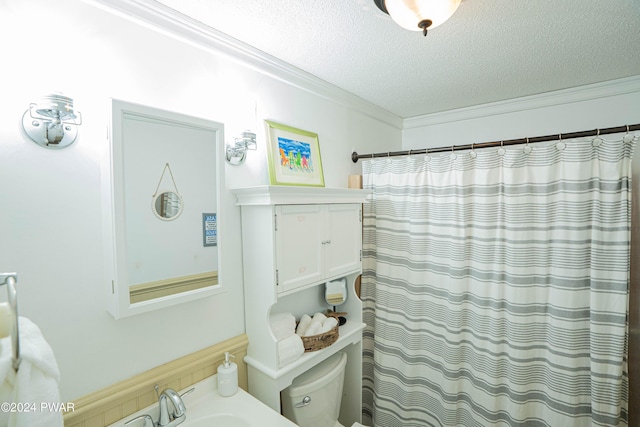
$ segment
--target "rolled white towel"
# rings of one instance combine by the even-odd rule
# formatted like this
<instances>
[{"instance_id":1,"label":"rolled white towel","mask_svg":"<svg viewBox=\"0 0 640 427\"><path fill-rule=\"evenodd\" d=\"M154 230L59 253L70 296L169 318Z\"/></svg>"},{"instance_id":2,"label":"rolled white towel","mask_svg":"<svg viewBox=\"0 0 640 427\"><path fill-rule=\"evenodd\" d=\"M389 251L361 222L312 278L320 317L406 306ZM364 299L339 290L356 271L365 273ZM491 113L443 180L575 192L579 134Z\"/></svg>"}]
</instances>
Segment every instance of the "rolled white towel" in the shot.
<instances>
[{"instance_id":1,"label":"rolled white towel","mask_svg":"<svg viewBox=\"0 0 640 427\"><path fill-rule=\"evenodd\" d=\"M300 336L294 334L277 342L277 346L279 367L284 366L296 360L305 352L304 345Z\"/></svg>"},{"instance_id":2,"label":"rolled white towel","mask_svg":"<svg viewBox=\"0 0 640 427\"><path fill-rule=\"evenodd\" d=\"M306 336L311 336L316 335L322 333L322 322L318 320L312 320L305 332L303 336L308 337Z\"/></svg>"},{"instance_id":3,"label":"rolled white towel","mask_svg":"<svg viewBox=\"0 0 640 427\"><path fill-rule=\"evenodd\" d=\"M271 330L275 337L277 341L288 337L295 334L296 326L296 322L295 318L292 313L275 313L270 316L270 324Z\"/></svg>"},{"instance_id":4,"label":"rolled white towel","mask_svg":"<svg viewBox=\"0 0 640 427\"><path fill-rule=\"evenodd\" d=\"M322 324L326 319L326 316L322 313L319 312L315 313L312 319L312 320L317 321L318 321Z\"/></svg>"},{"instance_id":5,"label":"rolled white towel","mask_svg":"<svg viewBox=\"0 0 640 427\"><path fill-rule=\"evenodd\" d=\"M296 330L296 334L299 336L304 336L305 333L308 327L312 320L310 316L306 314L305 314L301 316L301 317Z\"/></svg>"},{"instance_id":6,"label":"rolled white towel","mask_svg":"<svg viewBox=\"0 0 640 427\"><path fill-rule=\"evenodd\" d=\"M334 317L327 317L327 319L323 322L322 326L321 333L325 333L328 332L337 325L338 325L338 320Z\"/></svg>"}]
</instances>

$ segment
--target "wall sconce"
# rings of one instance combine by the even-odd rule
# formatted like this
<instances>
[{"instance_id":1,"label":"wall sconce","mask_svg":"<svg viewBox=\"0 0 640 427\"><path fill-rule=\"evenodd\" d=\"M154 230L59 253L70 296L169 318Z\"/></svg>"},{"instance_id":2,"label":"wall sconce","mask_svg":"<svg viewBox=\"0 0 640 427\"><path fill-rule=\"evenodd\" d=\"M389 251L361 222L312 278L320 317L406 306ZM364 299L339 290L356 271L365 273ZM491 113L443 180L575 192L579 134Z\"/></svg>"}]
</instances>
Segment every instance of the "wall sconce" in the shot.
<instances>
[{"instance_id":1,"label":"wall sconce","mask_svg":"<svg viewBox=\"0 0 640 427\"><path fill-rule=\"evenodd\" d=\"M59 93L43 96L36 103L31 103L23 115L21 123L25 133L32 141L41 146L49 148L63 148L70 145L76 140L78 131L77 128L82 122L81 113L73 109L73 100Z\"/></svg>"},{"instance_id":2,"label":"wall sconce","mask_svg":"<svg viewBox=\"0 0 640 427\"><path fill-rule=\"evenodd\" d=\"M243 132L240 138L234 138L234 146L228 145L226 147L226 159L229 164L234 165L241 165L246 159L247 150L257 150L256 134L248 130Z\"/></svg>"}]
</instances>

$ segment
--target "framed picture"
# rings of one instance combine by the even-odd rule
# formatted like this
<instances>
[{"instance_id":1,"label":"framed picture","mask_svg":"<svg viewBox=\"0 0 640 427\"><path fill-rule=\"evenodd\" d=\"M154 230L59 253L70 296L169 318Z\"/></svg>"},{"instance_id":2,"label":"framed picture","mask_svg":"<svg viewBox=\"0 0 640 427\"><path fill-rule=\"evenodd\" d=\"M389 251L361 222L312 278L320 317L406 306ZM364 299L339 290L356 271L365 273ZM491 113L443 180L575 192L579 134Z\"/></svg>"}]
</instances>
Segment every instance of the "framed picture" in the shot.
<instances>
[{"instance_id":1,"label":"framed picture","mask_svg":"<svg viewBox=\"0 0 640 427\"><path fill-rule=\"evenodd\" d=\"M265 120L267 135L267 147L270 184L275 185L291 185L324 187L324 180L318 138L317 134L267 120Z\"/></svg>"}]
</instances>

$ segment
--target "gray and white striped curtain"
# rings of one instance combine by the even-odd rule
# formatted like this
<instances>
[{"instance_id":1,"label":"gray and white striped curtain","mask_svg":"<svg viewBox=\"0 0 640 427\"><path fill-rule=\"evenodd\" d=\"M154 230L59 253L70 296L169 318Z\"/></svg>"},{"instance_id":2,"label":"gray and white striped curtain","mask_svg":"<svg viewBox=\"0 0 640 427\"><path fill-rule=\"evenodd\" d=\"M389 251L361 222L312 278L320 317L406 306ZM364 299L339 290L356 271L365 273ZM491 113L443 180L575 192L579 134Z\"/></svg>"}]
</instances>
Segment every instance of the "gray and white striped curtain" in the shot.
<instances>
[{"instance_id":1,"label":"gray and white striped curtain","mask_svg":"<svg viewBox=\"0 0 640 427\"><path fill-rule=\"evenodd\" d=\"M550 426L627 426L628 384L627 366L631 156L636 138L631 135L610 135L607 141L599 138L441 154L372 159L363 162L363 184L374 193L371 202L365 205L362 292L366 325L364 343L364 422L377 427L444 426Z\"/></svg>"}]
</instances>

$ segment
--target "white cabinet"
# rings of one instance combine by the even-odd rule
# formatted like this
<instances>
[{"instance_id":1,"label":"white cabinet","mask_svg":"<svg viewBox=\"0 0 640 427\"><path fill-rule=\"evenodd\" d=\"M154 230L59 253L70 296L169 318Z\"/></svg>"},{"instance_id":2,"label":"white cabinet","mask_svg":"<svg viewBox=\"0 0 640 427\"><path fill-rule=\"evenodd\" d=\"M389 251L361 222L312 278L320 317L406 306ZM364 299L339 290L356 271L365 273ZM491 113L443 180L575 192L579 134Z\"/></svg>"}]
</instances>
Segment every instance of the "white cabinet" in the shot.
<instances>
[{"instance_id":1,"label":"white cabinet","mask_svg":"<svg viewBox=\"0 0 640 427\"><path fill-rule=\"evenodd\" d=\"M308 285L312 285L346 275L361 268L361 204L330 204L328 205L275 205L276 280L278 294L284 294Z\"/></svg>"},{"instance_id":2,"label":"white cabinet","mask_svg":"<svg viewBox=\"0 0 640 427\"><path fill-rule=\"evenodd\" d=\"M361 419L362 367L362 304L355 294L354 283L361 270L361 208L369 193L367 190L305 187L265 186L233 190L241 207L246 330L249 340L247 356L249 392L277 411L280 411L280 391L289 386L295 377L339 351L345 351L348 357L340 421L347 426ZM298 318L303 314L310 314L330 308L323 299L324 282L346 276L348 284L348 299L338 310L347 312L347 323L339 328L339 341L324 349L303 354L298 360L281 367L277 352L277 344L269 326L269 315L274 312L291 312Z\"/></svg>"}]
</instances>

